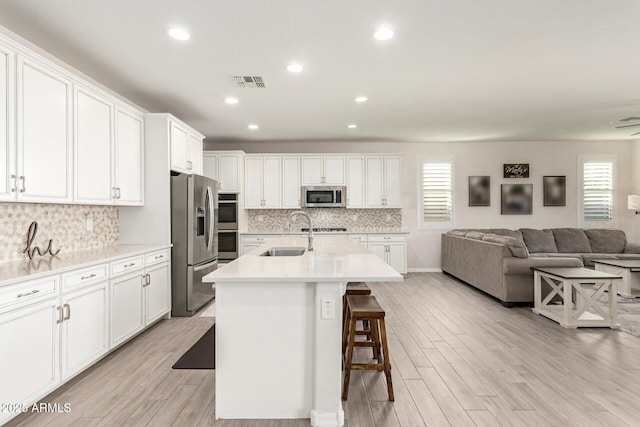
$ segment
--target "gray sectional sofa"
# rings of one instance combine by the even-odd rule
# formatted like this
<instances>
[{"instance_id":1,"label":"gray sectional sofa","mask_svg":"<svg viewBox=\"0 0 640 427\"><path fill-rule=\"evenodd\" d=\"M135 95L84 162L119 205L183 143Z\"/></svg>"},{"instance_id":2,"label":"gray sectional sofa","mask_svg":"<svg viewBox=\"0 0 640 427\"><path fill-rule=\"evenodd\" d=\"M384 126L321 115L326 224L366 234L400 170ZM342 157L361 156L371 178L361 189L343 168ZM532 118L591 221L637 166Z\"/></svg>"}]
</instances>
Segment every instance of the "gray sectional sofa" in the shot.
<instances>
[{"instance_id":1,"label":"gray sectional sofa","mask_svg":"<svg viewBox=\"0 0 640 427\"><path fill-rule=\"evenodd\" d=\"M604 229L581 229L577 228L533 229L522 228L518 230L498 229L460 229L452 230L442 235L441 267L443 271L497 298L507 307L517 303L529 303L533 301L533 273L530 267L593 267L593 259L640 259L640 245L628 242L625 234L622 230Z\"/></svg>"}]
</instances>

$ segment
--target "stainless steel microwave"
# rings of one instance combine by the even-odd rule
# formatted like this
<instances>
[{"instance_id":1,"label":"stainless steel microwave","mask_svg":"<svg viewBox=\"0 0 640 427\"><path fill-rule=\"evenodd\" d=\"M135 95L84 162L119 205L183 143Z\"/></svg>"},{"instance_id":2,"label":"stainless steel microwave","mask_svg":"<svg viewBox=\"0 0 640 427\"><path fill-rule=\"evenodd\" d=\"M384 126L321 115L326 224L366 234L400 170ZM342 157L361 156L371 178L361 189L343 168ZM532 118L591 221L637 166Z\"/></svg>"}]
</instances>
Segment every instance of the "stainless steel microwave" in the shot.
<instances>
[{"instance_id":1,"label":"stainless steel microwave","mask_svg":"<svg viewBox=\"0 0 640 427\"><path fill-rule=\"evenodd\" d=\"M346 207L346 186L303 186L301 195L302 207Z\"/></svg>"}]
</instances>

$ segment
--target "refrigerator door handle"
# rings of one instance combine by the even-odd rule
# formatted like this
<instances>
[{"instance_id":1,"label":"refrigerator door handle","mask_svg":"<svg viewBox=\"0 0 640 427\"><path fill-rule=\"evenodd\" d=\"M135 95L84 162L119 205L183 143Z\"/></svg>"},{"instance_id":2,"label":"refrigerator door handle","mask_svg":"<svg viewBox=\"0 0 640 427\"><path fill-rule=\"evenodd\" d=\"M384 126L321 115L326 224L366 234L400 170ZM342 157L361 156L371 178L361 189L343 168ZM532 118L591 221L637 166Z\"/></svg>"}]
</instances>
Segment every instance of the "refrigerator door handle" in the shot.
<instances>
[{"instance_id":1,"label":"refrigerator door handle","mask_svg":"<svg viewBox=\"0 0 640 427\"><path fill-rule=\"evenodd\" d=\"M208 218L204 218L207 222L208 226L208 234L207 249L209 252L212 251L213 240L214 234L214 225L215 227L214 221L215 215L214 217L214 212L215 206L214 208L213 192L211 186L207 186L208 209L207 210L208 214Z\"/></svg>"},{"instance_id":2,"label":"refrigerator door handle","mask_svg":"<svg viewBox=\"0 0 640 427\"><path fill-rule=\"evenodd\" d=\"M207 269L215 265L217 265L218 262L217 259L213 261L206 264L200 265L196 267L194 267L194 272L200 271L206 269Z\"/></svg>"}]
</instances>

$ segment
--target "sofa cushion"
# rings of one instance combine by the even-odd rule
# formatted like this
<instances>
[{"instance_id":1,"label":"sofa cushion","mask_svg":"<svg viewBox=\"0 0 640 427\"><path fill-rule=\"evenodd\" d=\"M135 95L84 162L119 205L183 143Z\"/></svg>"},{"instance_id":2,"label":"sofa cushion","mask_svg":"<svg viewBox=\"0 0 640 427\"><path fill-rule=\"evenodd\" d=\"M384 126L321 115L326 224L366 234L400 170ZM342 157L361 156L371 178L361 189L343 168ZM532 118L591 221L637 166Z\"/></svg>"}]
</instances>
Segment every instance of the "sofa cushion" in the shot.
<instances>
[{"instance_id":1,"label":"sofa cushion","mask_svg":"<svg viewBox=\"0 0 640 427\"><path fill-rule=\"evenodd\" d=\"M552 232L550 230L528 229L524 228L519 230L522 233L524 242L530 253L557 253L558 251Z\"/></svg>"},{"instance_id":2,"label":"sofa cushion","mask_svg":"<svg viewBox=\"0 0 640 427\"><path fill-rule=\"evenodd\" d=\"M570 257L537 257L533 256L528 258L507 258L509 257L503 258L503 272L507 275L527 275L532 276L533 272L532 267L582 267L583 264L581 259Z\"/></svg>"},{"instance_id":3,"label":"sofa cushion","mask_svg":"<svg viewBox=\"0 0 640 427\"><path fill-rule=\"evenodd\" d=\"M584 231L589 240L592 252L603 253L623 253L627 242L626 236L623 230L601 229L585 229Z\"/></svg>"},{"instance_id":4,"label":"sofa cushion","mask_svg":"<svg viewBox=\"0 0 640 427\"><path fill-rule=\"evenodd\" d=\"M497 235L511 237L515 238L520 241L523 242L522 233L518 230L513 230L501 228L502 229L491 229L492 233Z\"/></svg>"},{"instance_id":5,"label":"sofa cushion","mask_svg":"<svg viewBox=\"0 0 640 427\"><path fill-rule=\"evenodd\" d=\"M627 242L624 249L624 253L629 254L640 254L640 244L637 243Z\"/></svg>"},{"instance_id":6,"label":"sofa cushion","mask_svg":"<svg viewBox=\"0 0 640 427\"><path fill-rule=\"evenodd\" d=\"M529 255L528 251L524 243L516 239L516 238L494 234L487 234L483 236L482 240L488 242L502 244L506 246L514 257L527 258Z\"/></svg>"},{"instance_id":7,"label":"sofa cushion","mask_svg":"<svg viewBox=\"0 0 640 427\"><path fill-rule=\"evenodd\" d=\"M605 260L607 259L612 260L619 259L617 255L612 254L600 253L591 253L589 254L582 254L583 262L586 267L594 267L594 260L596 260L600 259Z\"/></svg>"},{"instance_id":8,"label":"sofa cushion","mask_svg":"<svg viewBox=\"0 0 640 427\"><path fill-rule=\"evenodd\" d=\"M582 229L574 228L558 228L551 230L553 234L558 252L561 253L591 253L592 251L588 237Z\"/></svg>"},{"instance_id":9,"label":"sofa cushion","mask_svg":"<svg viewBox=\"0 0 640 427\"><path fill-rule=\"evenodd\" d=\"M450 230L447 234L460 237L465 237L467 233L466 231L458 230Z\"/></svg>"},{"instance_id":10,"label":"sofa cushion","mask_svg":"<svg viewBox=\"0 0 640 427\"><path fill-rule=\"evenodd\" d=\"M476 231L467 232L465 237L468 238L478 240L482 240L482 238L487 234L485 233Z\"/></svg>"}]
</instances>

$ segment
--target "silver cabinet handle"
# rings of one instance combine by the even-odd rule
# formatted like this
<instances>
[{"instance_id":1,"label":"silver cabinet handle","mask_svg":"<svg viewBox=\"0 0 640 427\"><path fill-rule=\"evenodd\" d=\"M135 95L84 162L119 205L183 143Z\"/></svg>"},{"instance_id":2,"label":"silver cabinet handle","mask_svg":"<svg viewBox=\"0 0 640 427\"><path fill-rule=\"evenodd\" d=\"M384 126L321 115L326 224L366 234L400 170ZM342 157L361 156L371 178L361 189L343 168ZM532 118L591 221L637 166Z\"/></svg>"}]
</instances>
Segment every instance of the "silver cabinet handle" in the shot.
<instances>
[{"instance_id":1,"label":"silver cabinet handle","mask_svg":"<svg viewBox=\"0 0 640 427\"><path fill-rule=\"evenodd\" d=\"M56 308L58 311L58 320L57 318L56 324L59 324L63 322L63 311L61 306L57 306Z\"/></svg>"},{"instance_id":2,"label":"silver cabinet handle","mask_svg":"<svg viewBox=\"0 0 640 427\"><path fill-rule=\"evenodd\" d=\"M154 259L160 259L164 258L164 255L156 255Z\"/></svg>"},{"instance_id":3,"label":"silver cabinet handle","mask_svg":"<svg viewBox=\"0 0 640 427\"><path fill-rule=\"evenodd\" d=\"M24 193L26 190L26 180L25 176L21 175L19 178L22 182L22 188L20 190L21 193Z\"/></svg>"},{"instance_id":4,"label":"silver cabinet handle","mask_svg":"<svg viewBox=\"0 0 640 427\"><path fill-rule=\"evenodd\" d=\"M150 274L147 273L146 276L146 284L148 287L151 283L151 278Z\"/></svg>"},{"instance_id":5,"label":"silver cabinet handle","mask_svg":"<svg viewBox=\"0 0 640 427\"><path fill-rule=\"evenodd\" d=\"M187 161L187 169L192 170L193 165L191 161Z\"/></svg>"},{"instance_id":6,"label":"silver cabinet handle","mask_svg":"<svg viewBox=\"0 0 640 427\"><path fill-rule=\"evenodd\" d=\"M142 287L146 287L146 274L142 274L144 275L141 275L141 281Z\"/></svg>"},{"instance_id":7,"label":"silver cabinet handle","mask_svg":"<svg viewBox=\"0 0 640 427\"><path fill-rule=\"evenodd\" d=\"M126 264L125 263L124 268L127 268L135 265L135 264L133 261L132 263Z\"/></svg>"},{"instance_id":8,"label":"silver cabinet handle","mask_svg":"<svg viewBox=\"0 0 640 427\"><path fill-rule=\"evenodd\" d=\"M17 295L17 298L19 298L31 295L36 294L40 292L40 290L36 289L35 289L31 291L26 293L21 293Z\"/></svg>"},{"instance_id":9,"label":"silver cabinet handle","mask_svg":"<svg viewBox=\"0 0 640 427\"><path fill-rule=\"evenodd\" d=\"M12 186L11 192L16 192L17 190L17 176L14 174L12 174L11 176L11 180L12 178L14 182L13 188Z\"/></svg>"},{"instance_id":10,"label":"silver cabinet handle","mask_svg":"<svg viewBox=\"0 0 640 427\"><path fill-rule=\"evenodd\" d=\"M116 198L119 199L121 198L121 191L120 187L116 187Z\"/></svg>"},{"instance_id":11,"label":"silver cabinet handle","mask_svg":"<svg viewBox=\"0 0 640 427\"><path fill-rule=\"evenodd\" d=\"M68 303L65 303L62 307L67 309L67 313L65 317L63 314L63 318L62 321L65 321L70 319L70 313L71 315L70 306Z\"/></svg>"},{"instance_id":12,"label":"silver cabinet handle","mask_svg":"<svg viewBox=\"0 0 640 427\"><path fill-rule=\"evenodd\" d=\"M97 274L93 273L87 276L83 276L82 275L81 280L85 280L90 279L96 277L96 275Z\"/></svg>"}]
</instances>

